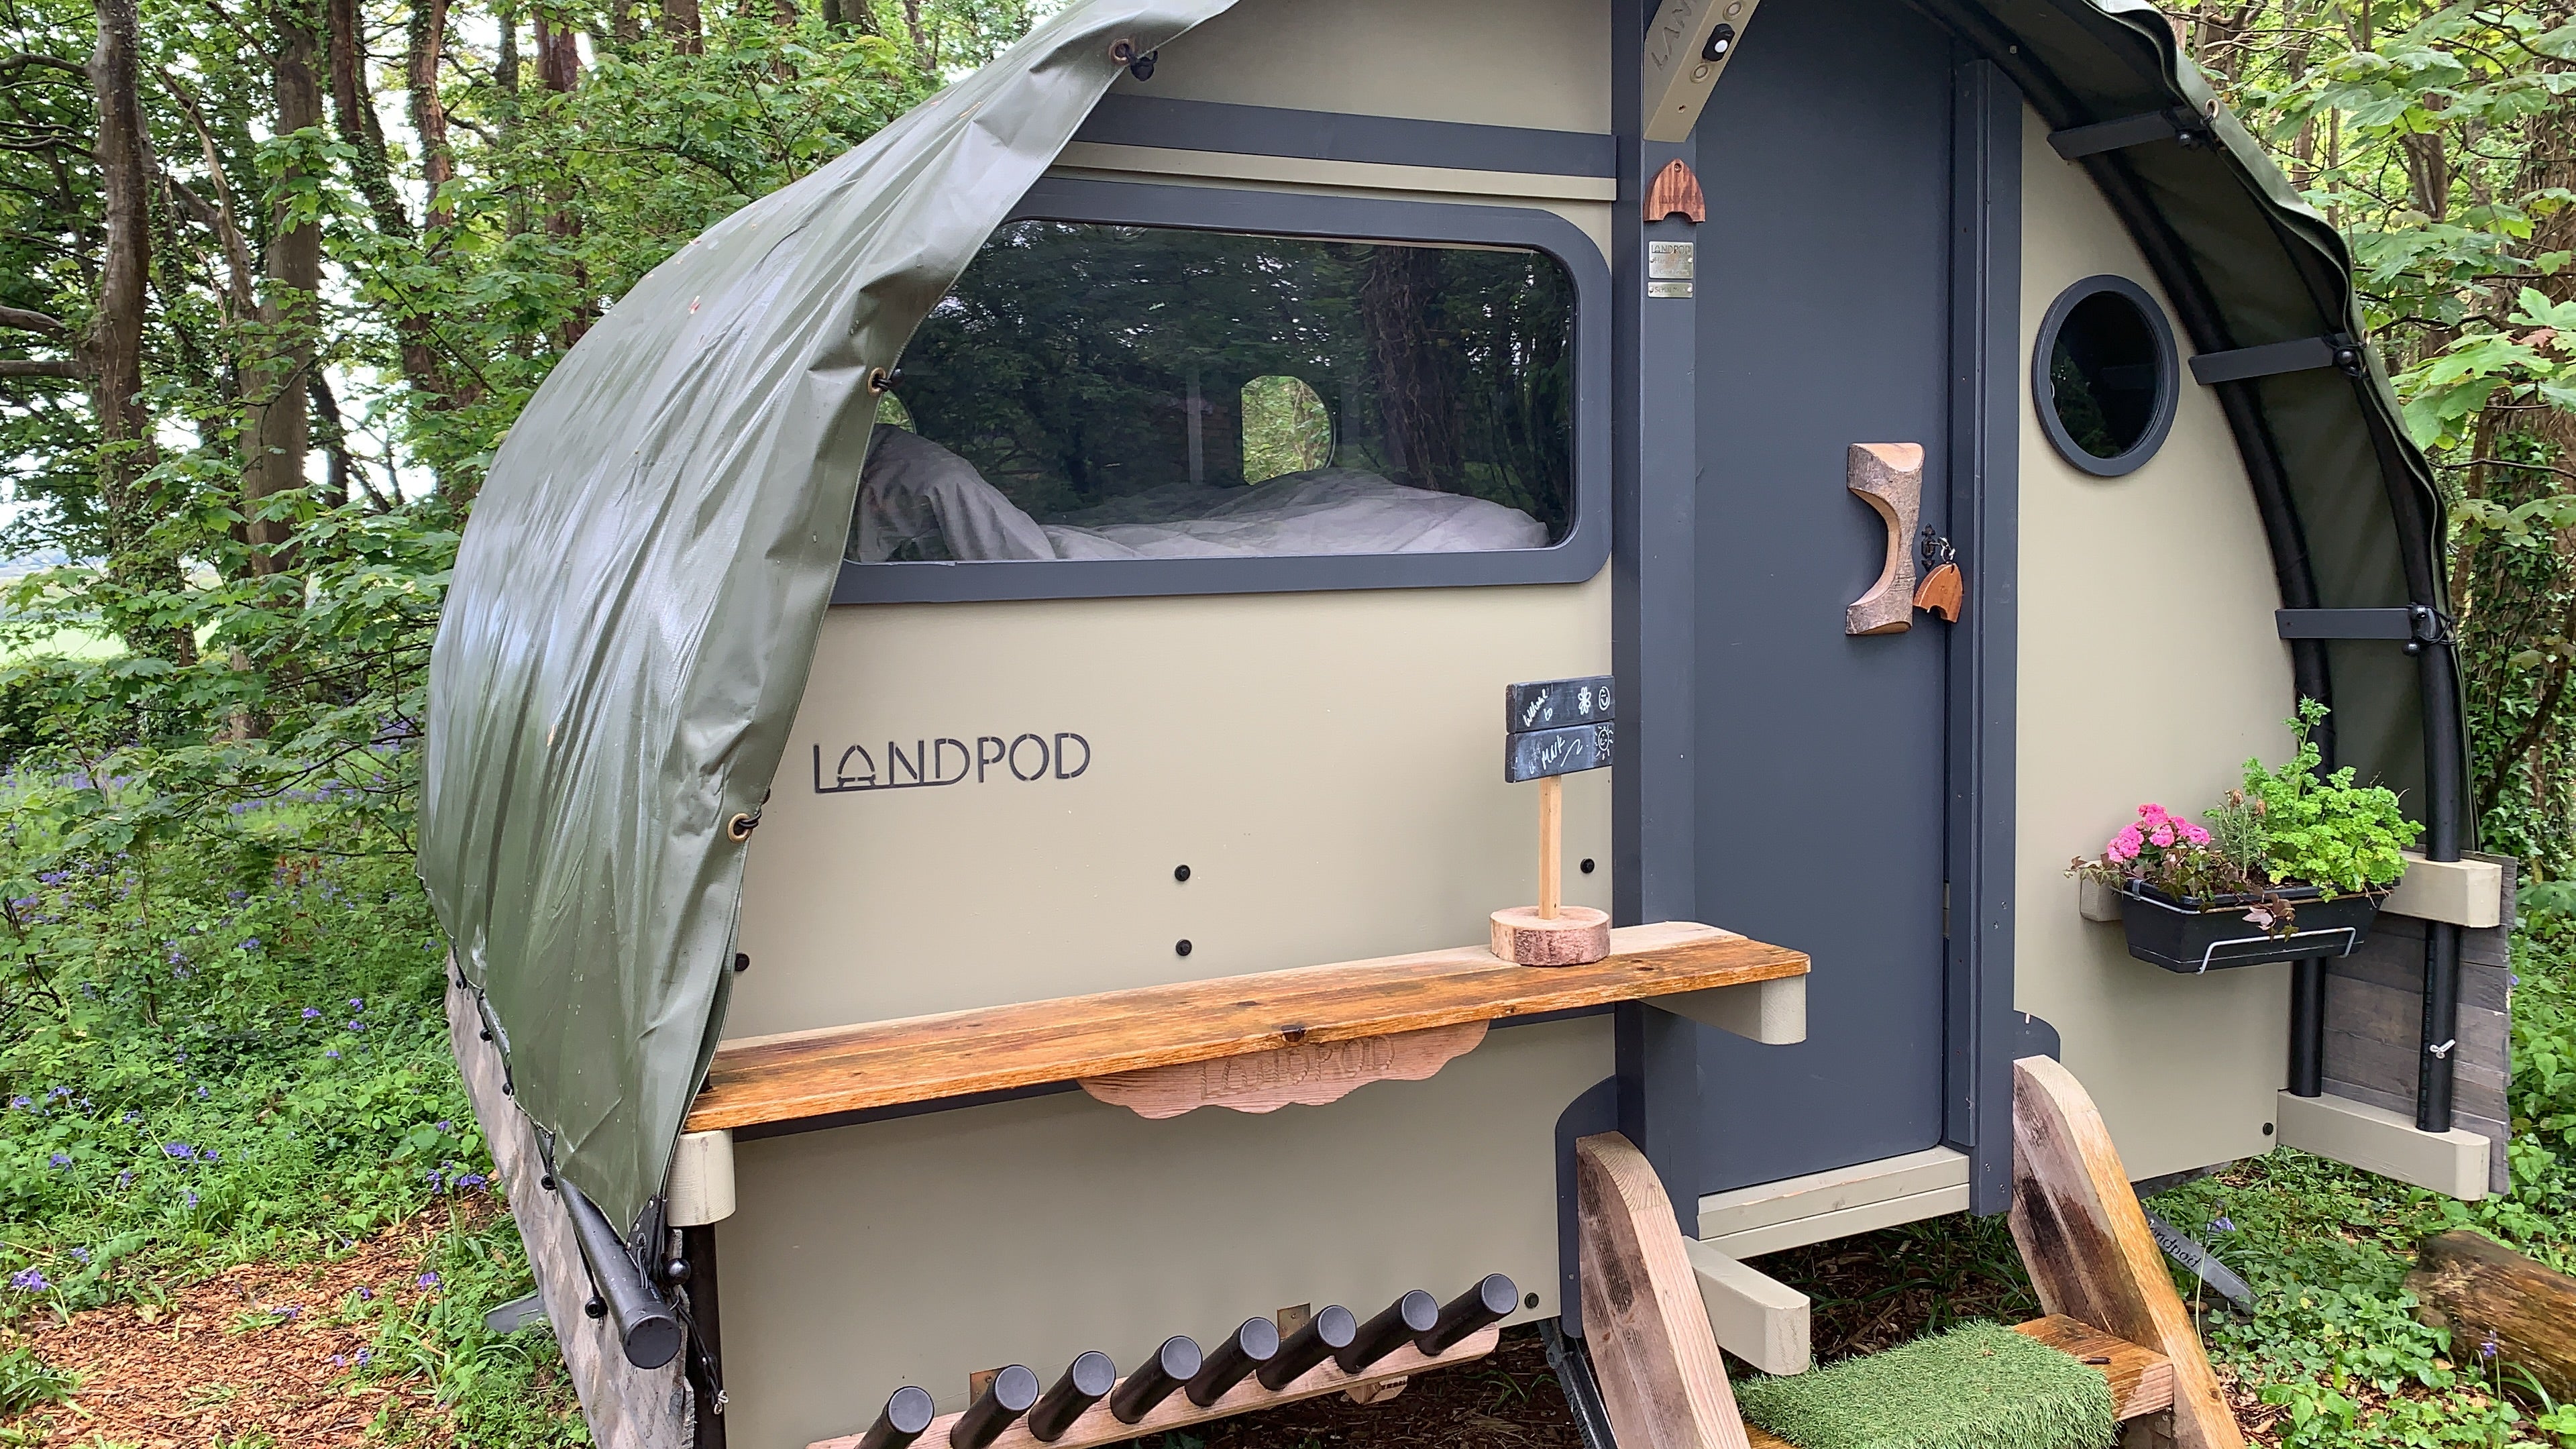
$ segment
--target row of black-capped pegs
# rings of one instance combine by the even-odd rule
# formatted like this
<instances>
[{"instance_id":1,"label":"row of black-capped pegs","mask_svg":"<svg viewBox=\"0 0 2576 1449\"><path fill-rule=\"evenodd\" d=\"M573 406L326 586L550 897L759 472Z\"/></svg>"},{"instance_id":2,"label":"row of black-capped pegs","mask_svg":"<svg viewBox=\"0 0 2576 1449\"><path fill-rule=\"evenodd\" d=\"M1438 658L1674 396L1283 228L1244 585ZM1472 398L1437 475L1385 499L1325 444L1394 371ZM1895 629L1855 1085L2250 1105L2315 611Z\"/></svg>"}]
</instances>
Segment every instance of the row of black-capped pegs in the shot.
<instances>
[{"instance_id":1,"label":"row of black-capped pegs","mask_svg":"<svg viewBox=\"0 0 2576 1449\"><path fill-rule=\"evenodd\" d=\"M1411 1290L1364 1324L1341 1305L1328 1305L1283 1341L1269 1318L1247 1319L1212 1352L1203 1353L1193 1338L1177 1334L1160 1345L1150 1364L1121 1381L1109 1356L1095 1350L1082 1353L1042 1395L1035 1372L1016 1363L1000 1371L948 1431L950 1449L985 1449L1025 1413L1031 1436L1049 1444L1061 1438L1082 1414L1106 1396L1118 1421L1134 1425L1177 1391L1204 1409L1249 1376L1271 1391L1282 1391L1329 1356L1345 1374L1361 1374L1408 1342L1433 1358L1513 1311L1518 1289L1506 1275L1492 1274L1444 1306L1423 1290ZM895 1391L857 1449L905 1449L925 1433L936 1415L930 1393L910 1384Z\"/></svg>"}]
</instances>

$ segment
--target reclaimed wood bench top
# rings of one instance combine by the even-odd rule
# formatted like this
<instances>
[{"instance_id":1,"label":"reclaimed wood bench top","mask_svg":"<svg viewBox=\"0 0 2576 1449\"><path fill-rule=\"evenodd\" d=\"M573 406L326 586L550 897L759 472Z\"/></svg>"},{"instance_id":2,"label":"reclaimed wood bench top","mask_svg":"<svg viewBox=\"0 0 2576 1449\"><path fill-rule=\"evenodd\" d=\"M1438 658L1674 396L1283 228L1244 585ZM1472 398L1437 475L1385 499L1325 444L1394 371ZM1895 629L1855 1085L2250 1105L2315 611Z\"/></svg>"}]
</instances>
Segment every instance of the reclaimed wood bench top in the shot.
<instances>
[{"instance_id":1,"label":"reclaimed wood bench top","mask_svg":"<svg viewBox=\"0 0 2576 1449\"><path fill-rule=\"evenodd\" d=\"M1483 945L1046 1000L728 1042L720 1046L685 1125L690 1132L780 1123L1273 1050L1291 1045L1360 1039L1472 1021L1504 1019L1804 975L1806 955L1696 923L1679 922L1616 928L1608 958L1590 965L1540 968L1502 962Z\"/></svg>"}]
</instances>

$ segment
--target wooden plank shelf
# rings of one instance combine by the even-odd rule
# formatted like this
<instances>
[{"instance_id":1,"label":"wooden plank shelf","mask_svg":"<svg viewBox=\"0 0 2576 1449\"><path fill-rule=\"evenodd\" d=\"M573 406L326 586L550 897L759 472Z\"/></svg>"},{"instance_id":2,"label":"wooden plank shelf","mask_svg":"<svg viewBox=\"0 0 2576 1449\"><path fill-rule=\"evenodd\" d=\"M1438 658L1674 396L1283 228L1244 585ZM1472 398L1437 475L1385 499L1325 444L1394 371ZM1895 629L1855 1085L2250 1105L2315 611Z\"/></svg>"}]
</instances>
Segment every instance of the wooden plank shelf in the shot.
<instances>
[{"instance_id":1,"label":"wooden plank shelf","mask_svg":"<svg viewBox=\"0 0 2576 1449\"><path fill-rule=\"evenodd\" d=\"M2017 1325L2015 1331L2074 1356L2103 1373L2112 1388L2116 1418L2125 1422L2168 1410L2173 1406L2175 1378L2172 1362L2153 1350L2103 1332L2077 1320L2056 1314ZM1754 1425L1746 1425L1750 1449L1795 1449L1794 1445Z\"/></svg>"},{"instance_id":2,"label":"wooden plank shelf","mask_svg":"<svg viewBox=\"0 0 2576 1449\"><path fill-rule=\"evenodd\" d=\"M1568 1010L1793 977L1809 970L1804 954L1696 923L1678 922L1614 929L1609 958L1588 965L1542 968L1503 963L1483 945L1055 999L736 1041L721 1045L687 1120L686 1131L752 1127L1279 1050Z\"/></svg>"}]
</instances>

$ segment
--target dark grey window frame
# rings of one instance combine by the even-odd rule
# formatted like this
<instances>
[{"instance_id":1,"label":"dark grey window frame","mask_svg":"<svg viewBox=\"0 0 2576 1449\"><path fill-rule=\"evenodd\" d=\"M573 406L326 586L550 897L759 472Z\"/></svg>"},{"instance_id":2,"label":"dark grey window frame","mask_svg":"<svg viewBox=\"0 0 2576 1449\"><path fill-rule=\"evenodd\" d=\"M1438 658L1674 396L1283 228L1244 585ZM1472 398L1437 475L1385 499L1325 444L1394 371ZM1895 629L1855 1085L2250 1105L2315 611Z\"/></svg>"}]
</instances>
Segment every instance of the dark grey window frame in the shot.
<instances>
[{"instance_id":1,"label":"dark grey window frame","mask_svg":"<svg viewBox=\"0 0 2576 1449\"><path fill-rule=\"evenodd\" d=\"M2171 321L2155 298L2140 283L2116 274L2096 274L2071 283L2051 304L2034 339L2030 367L2031 398L2039 423L2053 447L2066 462L2093 476L2106 478L2124 476L2141 467L2159 451L2174 421L2179 399L2179 353ZM2078 304L2104 292L2118 295L2134 304L2146 318L2157 350L2157 394L2154 413L2137 443L2112 458L2099 458L2078 445L2068 432L2055 407L2050 365L2061 328Z\"/></svg>"},{"instance_id":2,"label":"dark grey window frame","mask_svg":"<svg viewBox=\"0 0 2576 1449\"><path fill-rule=\"evenodd\" d=\"M1458 243L1528 247L1565 265L1575 285L1574 520L1565 537L1546 548L1465 553L1373 554L1123 560L1009 560L843 564L831 601L836 604L1137 597L1564 583L1585 581L1600 572L1610 553L1612 314L1609 268L1596 243L1573 222L1539 209L1152 183L1113 182L1050 177L1035 185L1008 218L1172 227L1337 240Z\"/></svg>"}]
</instances>

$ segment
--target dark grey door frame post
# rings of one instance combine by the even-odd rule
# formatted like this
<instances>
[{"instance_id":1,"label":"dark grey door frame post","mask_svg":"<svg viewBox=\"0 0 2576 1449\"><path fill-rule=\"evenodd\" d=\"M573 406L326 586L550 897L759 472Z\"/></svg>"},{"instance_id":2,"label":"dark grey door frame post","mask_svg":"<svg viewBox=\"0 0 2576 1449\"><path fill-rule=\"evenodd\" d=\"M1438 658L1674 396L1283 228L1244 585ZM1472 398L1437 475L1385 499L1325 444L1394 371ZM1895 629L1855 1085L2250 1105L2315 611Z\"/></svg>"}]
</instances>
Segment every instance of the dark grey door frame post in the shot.
<instances>
[{"instance_id":1,"label":"dark grey door frame post","mask_svg":"<svg viewBox=\"0 0 2576 1449\"><path fill-rule=\"evenodd\" d=\"M2016 667L2020 349L2022 95L1995 66L1962 48L1953 83L1951 480L1950 527L1969 586L1966 612L1951 629L1948 653L1948 869L1946 874L1945 1143L1971 1156L1971 1208L1980 1214L2003 1211L2011 1200L2011 1066L2021 1038L2014 1007Z\"/></svg>"},{"instance_id":2,"label":"dark grey door frame post","mask_svg":"<svg viewBox=\"0 0 2576 1449\"><path fill-rule=\"evenodd\" d=\"M1696 604L1696 301L1645 298L1646 240L1692 240L1693 226L1681 220L1646 223L1641 209L1648 181L1673 158L1697 167L1695 140L1657 144L1642 140L1642 42L1652 13L1650 0L1614 0L1611 92L1620 184L1612 221L1615 366L1613 495L1614 667L1621 699L1621 763L1614 773L1614 919L1622 924L1696 917L1695 839L1696 669L1693 620ZM1686 1235L1696 1237L1698 1172L1686 1156L1701 1138L1694 1024L1633 1003L1618 1009L1619 1122L1662 1175Z\"/></svg>"}]
</instances>

